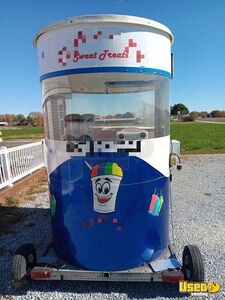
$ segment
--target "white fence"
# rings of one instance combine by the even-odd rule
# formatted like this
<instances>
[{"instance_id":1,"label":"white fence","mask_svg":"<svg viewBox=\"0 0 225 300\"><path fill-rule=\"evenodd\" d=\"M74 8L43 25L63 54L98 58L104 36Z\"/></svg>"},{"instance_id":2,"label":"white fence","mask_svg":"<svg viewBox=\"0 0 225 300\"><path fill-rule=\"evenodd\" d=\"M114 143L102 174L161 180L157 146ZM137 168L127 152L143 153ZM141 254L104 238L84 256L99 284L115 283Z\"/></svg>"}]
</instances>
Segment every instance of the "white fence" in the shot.
<instances>
[{"instance_id":1,"label":"white fence","mask_svg":"<svg viewBox=\"0 0 225 300\"><path fill-rule=\"evenodd\" d=\"M1 147L0 150L0 190L6 186L11 185L16 181L33 172L39 169L45 165L45 145L43 141L32 143L11 148Z\"/></svg>"}]
</instances>

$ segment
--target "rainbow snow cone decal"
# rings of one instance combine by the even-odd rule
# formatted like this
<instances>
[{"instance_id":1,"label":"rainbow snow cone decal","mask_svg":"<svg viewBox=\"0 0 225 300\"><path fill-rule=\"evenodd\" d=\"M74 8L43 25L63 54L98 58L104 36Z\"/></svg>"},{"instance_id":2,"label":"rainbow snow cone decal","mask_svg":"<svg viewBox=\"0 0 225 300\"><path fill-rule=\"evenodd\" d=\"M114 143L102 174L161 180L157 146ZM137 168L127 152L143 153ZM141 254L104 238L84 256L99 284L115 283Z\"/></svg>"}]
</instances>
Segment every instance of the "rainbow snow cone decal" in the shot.
<instances>
[{"instance_id":1,"label":"rainbow snow cone decal","mask_svg":"<svg viewBox=\"0 0 225 300\"><path fill-rule=\"evenodd\" d=\"M109 162L101 164L96 164L93 168L86 162L85 162L91 171L91 177L93 192L93 207L94 211L102 213L109 213L115 211L116 200L119 187L123 176L123 172L121 168L117 163L113 162Z\"/></svg>"},{"instance_id":2,"label":"rainbow snow cone decal","mask_svg":"<svg viewBox=\"0 0 225 300\"><path fill-rule=\"evenodd\" d=\"M161 210L163 203L164 200L162 195L158 196L155 191L153 195L152 195L149 207L149 213L154 216L159 216L159 214Z\"/></svg>"}]
</instances>

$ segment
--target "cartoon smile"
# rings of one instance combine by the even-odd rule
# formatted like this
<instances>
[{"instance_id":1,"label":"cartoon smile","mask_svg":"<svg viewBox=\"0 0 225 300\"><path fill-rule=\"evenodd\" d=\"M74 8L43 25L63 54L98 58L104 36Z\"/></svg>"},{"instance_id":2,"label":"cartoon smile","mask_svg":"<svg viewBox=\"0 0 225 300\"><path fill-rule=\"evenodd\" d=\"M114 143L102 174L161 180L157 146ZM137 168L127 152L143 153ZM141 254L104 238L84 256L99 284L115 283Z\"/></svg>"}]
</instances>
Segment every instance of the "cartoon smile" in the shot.
<instances>
[{"instance_id":1,"label":"cartoon smile","mask_svg":"<svg viewBox=\"0 0 225 300\"><path fill-rule=\"evenodd\" d=\"M109 200L110 202L110 198L111 199L113 194L111 193L109 196L105 197L103 197L97 196L97 199L100 204L106 204Z\"/></svg>"},{"instance_id":2,"label":"cartoon smile","mask_svg":"<svg viewBox=\"0 0 225 300\"><path fill-rule=\"evenodd\" d=\"M93 196L93 211L101 213L110 213L115 211L117 194L123 175L123 172L121 168L117 163L113 162L104 162L94 165L96 166L91 167L88 162L85 161L86 165L91 171L91 177Z\"/></svg>"}]
</instances>

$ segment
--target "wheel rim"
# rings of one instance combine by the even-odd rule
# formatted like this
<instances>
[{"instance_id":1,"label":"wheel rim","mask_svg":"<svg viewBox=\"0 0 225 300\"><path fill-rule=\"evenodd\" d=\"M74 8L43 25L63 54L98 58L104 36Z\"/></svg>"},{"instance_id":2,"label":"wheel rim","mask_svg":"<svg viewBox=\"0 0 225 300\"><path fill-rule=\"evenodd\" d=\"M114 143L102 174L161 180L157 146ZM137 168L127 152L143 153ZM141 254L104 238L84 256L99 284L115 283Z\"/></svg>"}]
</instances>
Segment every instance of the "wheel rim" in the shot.
<instances>
[{"instance_id":1,"label":"wheel rim","mask_svg":"<svg viewBox=\"0 0 225 300\"><path fill-rule=\"evenodd\" d=\"M184 276L185 280L193 282L203 282L204 280L204 273L205 273L204 269L204 265L202 257L200 251L198 247L194 245L187 245L184 247L182 259L183 264L182 269Z\"/></svg>"}]
</instances>

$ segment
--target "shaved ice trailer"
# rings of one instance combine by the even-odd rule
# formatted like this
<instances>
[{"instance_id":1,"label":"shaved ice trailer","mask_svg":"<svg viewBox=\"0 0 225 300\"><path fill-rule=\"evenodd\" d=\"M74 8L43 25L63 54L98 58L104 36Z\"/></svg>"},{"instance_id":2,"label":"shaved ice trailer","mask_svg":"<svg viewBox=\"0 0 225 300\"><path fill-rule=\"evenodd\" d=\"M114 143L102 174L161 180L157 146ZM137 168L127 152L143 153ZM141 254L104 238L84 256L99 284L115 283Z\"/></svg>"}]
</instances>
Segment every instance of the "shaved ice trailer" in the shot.
<instances>
[{"instance_id":1,"label":"shaved ice trailer","mask_svg":"<svg viewBox=\"0 0 225 300\"><path fill-rule=\"evenodd\" d=\"M67 19L44 28L37 34L34 43L38 50L40 68L47 153L52 230L52 242L44 254L38 258L33 244L20 245L14 256L12 269L14 285L21 286L28 277L34 280L88 280L121 281L153 281L176 282L181 280L204 281L204 267L199 249L193 245L184 246L182 265L178 260L169 243L170 183L171 179L170 164L171 155L170 128L169 84L172 74L171 46L173 42L173 35L167 27L154 21L139 17L115 15L96 15Z\"/></svg>"}]
</instances>

